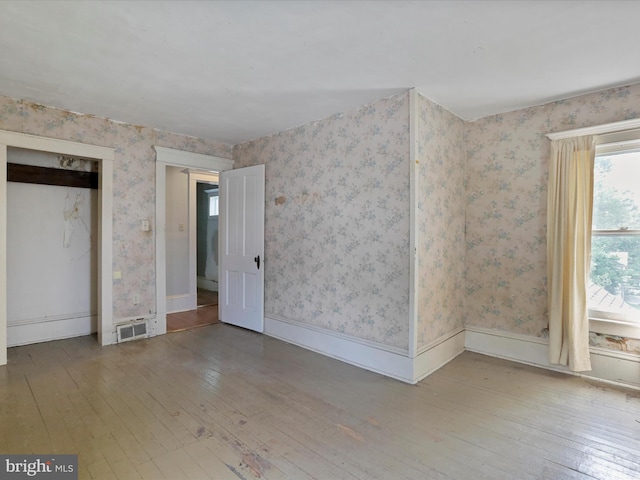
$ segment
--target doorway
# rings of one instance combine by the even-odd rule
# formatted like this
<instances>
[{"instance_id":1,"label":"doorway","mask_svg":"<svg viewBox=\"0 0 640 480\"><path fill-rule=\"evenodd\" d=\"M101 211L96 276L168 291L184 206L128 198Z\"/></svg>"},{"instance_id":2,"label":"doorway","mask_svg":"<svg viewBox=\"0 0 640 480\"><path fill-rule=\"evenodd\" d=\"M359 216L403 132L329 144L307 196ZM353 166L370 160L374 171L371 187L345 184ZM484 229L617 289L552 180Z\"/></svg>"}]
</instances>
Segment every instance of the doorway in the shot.
<instances>
[{"instance_id":1,"label":"doorway","mask_svg":"<svg viewBox=\"0 0 640 480\"><path fill-rule=\"evenodd\" d=\"M156 146L157 155L156 160L156 262L157 334L167 333L167 317L169 312L178 310L171 303L170 293L174 295L183 295L191 302L180 313L200 310L197 306L197 203L197 183L217 183L217 172L233 169L233 160L192 153ZM182 235L182 259L182 272L185 272L184 265L188 266L180 292L174 288L176 284L170 284L168 277L168 248L174 248L170 243L176 235ZM168 217L168 210L176 205L168 201L167 192L167 184L174 180L170 177L176 173L176 168L182 177L180 181L185 183L188 178L188 186L184 187L184 195L179 198L188 199L188 207L183 207L181 220L176 217ZM187 193L191 187L193 195Z\"/></svg>"},{"instance_id":2,"label":"doorway","mask_svg":"<svg viewBox=\"0 0 640 480\"><path fill-rule=\"evenodd\" d=\"M112 305L113 292L112 285L112 243L113 185L113 163L115 152L113 148L104 147L7 131L0 131L0 198L6 198L7 190L7 151L9 147L14 147L96 159L99 163L98 212L98 291L97 324L98 342L102 345L112 344L114 335ZM7 295L7 252L6 235L0 235L0 305L6 305ZM0 308L0 365L7 364L7 308ZM6 204L0 207L0 232L6 232L7 211Z\"/></svg>"},{"instance_id":3,"label":"doorway","mask_svg":"<svg viewBox=\"0 0 640 480\"><path fill-rule=\"evenodd\" d=\"M168 166L167 171L167 333L179 331L217 323L219 318L218 309L218 179L217 173L196 171L192 169ZM182 228L186 219L187 226ZM180 254L185 249L186 253Z\"/></svg>"},{"instance_id":4,"label":"doorway","mask_svg":"<svg viewBox=\"0 0 640 480\"><path fill-rule=\"evenodd\" d=\"M19 148L9 147L7 151L8 171L7 200L7 250L11 253L7 259L7 346L23 345L92 334L97 331L97 296L98 170L97 162L84 158Z\"/></svg>"},{"instance_id":5,"label":"doorway","mask_svg":"<svg viewBox=\"0 0 640 480\"><path fill-rule=\"evenodd\" d=\"M219 186L216 179L215 181L196 181L196 224L197 236L196 248L197 300L197 308L216 306L216 319L218 315L217 309L218 301L219 282L218 233L219 203Z\"/></svg>"},{"instance_id":6,"label":"doorway","mask_svg":"<svg viewBox=\"0 0 640 480\"><path fill-rule=\"evenodd\" d=\"M225 280L220 282L221 298L225 299L220 317L227 323L260 332L264 332L264 265L260 268L264 253L265 165L258 165L234 170L232 160L181 151L155 145L156 154L156 264L157 334L166 334L167 306L167 241L169 228L175 228L167 223L167 201L166 188L168 166L187 168L195 174L199 172L209 174L220 173L220 240L233 237L247 246L250 239L250 248L243 248L241 254L232 258L232 251L237 251L240 243L225 241L219 248L220 267ZM194 230L190 237L193 246L190 250L190 263L195 273L189 277L195 280L196 266L195 249L196 238L195 217L189 223ZM237 235L241 230L244 241ZM243 265L236 265L235 260L241 261ZM241 284L237 281L241 278L246 280ZM195 213L195 206L188 211ZM195 281L192 292L196 292ZM189 199L195 202L195 195ZM235 248L226 248L233 244ZM237 299L242 304L237 306Z\"/></svg>"},{"instance_id":7,"label":"doorway","mask_svg":"<svg viewBox=\"0 0 640 480\"><path fill-rule=\"evenodd\" d=\"M218 228L219 206L219 191L217 179L208 182L196 180L196 227L197 233L196 252L196 266L198 297L197 302L198 306L210 304L217 297L218 287Z\"/></svg>"}]
</instances>

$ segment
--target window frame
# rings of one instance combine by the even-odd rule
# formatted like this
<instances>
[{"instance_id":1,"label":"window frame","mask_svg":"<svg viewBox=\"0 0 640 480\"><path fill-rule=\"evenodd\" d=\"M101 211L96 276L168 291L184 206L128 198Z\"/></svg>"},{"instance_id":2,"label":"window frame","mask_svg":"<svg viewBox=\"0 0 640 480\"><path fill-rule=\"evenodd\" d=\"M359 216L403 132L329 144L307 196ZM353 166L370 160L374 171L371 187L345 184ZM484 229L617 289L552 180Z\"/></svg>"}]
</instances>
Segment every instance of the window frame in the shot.
<instances>
[{"instance_id":1,"label":"window frame","mask_svg":"<svg viewBox=\"0 0 640 480\"><path fill-rule=\"evenodd\" d=\"M630 320L623 315L589 308L588 312L591 332L633 338L640 338L640 321ZM640 129L636 129L595 135L596 157L625 153L640 152ZM640 235L640 230L618 229L614 230L592 230L592 238L595 236Z\"/></svg>"},{"instance_id":2,"label":"window frame","mask_svg":"<svg viewBox=\"0 0 640 480\"><path fill-rule=\"evenodd\" d=\"M208 200L209 202L209 212L208 210L209 215L207 216L212 217L219 216L219 197L217 193L216 194L209 194ZM212 213L212 203L215 198L215 213ZM217 188L216 191L217 192Z\"/></svg>"}]
</instances>

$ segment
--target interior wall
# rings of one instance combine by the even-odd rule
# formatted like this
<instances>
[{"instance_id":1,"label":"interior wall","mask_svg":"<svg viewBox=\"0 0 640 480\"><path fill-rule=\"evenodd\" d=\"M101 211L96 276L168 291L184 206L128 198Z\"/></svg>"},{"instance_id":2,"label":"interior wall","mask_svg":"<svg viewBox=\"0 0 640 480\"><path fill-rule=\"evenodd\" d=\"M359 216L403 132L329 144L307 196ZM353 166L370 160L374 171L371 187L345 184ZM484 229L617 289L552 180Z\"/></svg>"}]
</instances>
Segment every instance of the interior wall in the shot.
<instances>
[{"instance_id":1,"label":"interior wall","mask_svg":"<svg viewBox=\"0 0 640 480\"><path fill-rule=\"evenodd\" d=\"M183 168L168 166L166 173L166 275L167 296L189 295L190 291L189 264L189 177L187 173L182 172Z\"/></svg>"},{"instance_id":2,"label":"interior wall","mask_svg":"<svg viewBox=\"0 0 640 480\"><path fill-rule=\"evenodd\" d=\"M98 197L97 190L47 185L8 182L7 187L7 248L10 253L7 258L7 344L11 346L88 334L97 330L97 268ZM84 171L97 171L97 163L29 150L8 148L8 162Z\"/></svg>"},{"instance_id":3,"label":"interior wall","mask_svg":"<svg viewBox=\"0 0 640 480\"><path fill-rule=\"evenodd\" d=\"M113 307L114 323L120 319L148 315L155 312L155 234L153 221L149 233L141 230L141 221L155 219L155 156L154 145L231 159L233 146L225 144L161 131L146 127L128 124L40 105L31 102L0 96L0 129L115 148L113 187L113 270L120 273L120 278L113 279ZM136 306L132 300L135 295L140 300Z\"/></svg>"},{"instance_id":4,"label":"interior wall","mask_svg":"<svg viewBox=\"0 0 640 480\"><path fill-rule=\"evenodd\" d=\"M235 167L266 164L265 285L265 316L290 320L398 348L408 349L409 309L409 93L404 93L348 112L236 146L234 152Z\"/></svg>"},{"instance_id":5,"label":"interior wall","mask_svg":"<svg viewBox=\"0 0 640 480\"><path fill-rule=\"evenodd\" d=\"M467 204L465 319L466 325L504 330L515 333L543 337L547 335L546 247L546 220L548 164L550 141L546 138L547 133L614 122L640 117L640 84L636 84L480 119L465 125Z\"/></svg>"},{"instance_id":6,"label":"interior wall","mask_svg":"<svg viewBox=\"0 0 640 480\"><path fill-rule=\"evenodd\" d=\"M197 265L196 270L198 278L204 278L206 269L207 249L208 209L208 196L205 190L207 189L208 185L201 183L197 183L197 196L196 200L197 208Z\"/></svg>"},{"instance_id":7,"label":"interior wall","mask_svg":"<svg viewBox=\"0 0 640 480\"><path fill-rule=\"evenodd\" d=\"M417 94L418 110L416 132L418 148L418 162L416 166L417 186L417 222L418 242L416 246L418 258L418 287L416 302L418 311L417 342L418 350L444 335L463 327L464 306L465 202L464 121L423 96Z\"/></svg>"},{"instance_id":8,"label":"interior wall","mask_svg":"<svg viewBox=\"0 0 640 480\"><path fill-rule=\"evenodd\" d=\"M154 218L155 145L226 158L235 157L237 166L267 164L266 233L266 313L401 348L408 348L409 173L409 134L408 93L236 147L62 110L0 96L0 129L116 148L114 166L113 267L122 277L114 280L114 319L144 315L155 311L154 230L141 232L140 220ZM636 84L464 123L466 225L464 298L464 324L538 336L546 335L546 189L549 148L546 133L640 117L640 85ZM459 305L454 302L445 304L426 289L425 304L420 306L419 343L426 343L437 334L439 324L446 330ZM425 102L434 137L422 139L427 150L431 141L454 152L458 134L444 134L444 129L457 129L456 122ZM452 213L459 209L446 188L436 194ZM422 320L431 307L440 310L444 322ZM458 155L433 156L431 168L438 168L443 157L452 162ZM449 258L441 270L457 272L460 264ZM425 239L424 248L432 249L441 238ZM449 214L445 212L438 222L444 227ZM444 290L458 289L454 279ZM139 305L132 305L133 294L139 295ZM426 231L435 231L427 221ZM438 176L449 180L449 172Z\"/></svg>"}]
</instances>

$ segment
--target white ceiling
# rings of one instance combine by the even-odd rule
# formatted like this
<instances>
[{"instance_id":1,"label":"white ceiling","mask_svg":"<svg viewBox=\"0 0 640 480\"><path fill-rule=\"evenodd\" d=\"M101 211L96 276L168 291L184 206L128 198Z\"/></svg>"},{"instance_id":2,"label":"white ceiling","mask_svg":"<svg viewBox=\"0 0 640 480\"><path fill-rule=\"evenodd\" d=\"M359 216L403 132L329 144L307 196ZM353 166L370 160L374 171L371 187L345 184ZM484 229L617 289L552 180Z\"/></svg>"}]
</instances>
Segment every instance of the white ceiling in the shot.
<instances>
[{"instance_id":1,"label":"white ceiling","mask_svg":"<svg viewBox=\"0 0 640 480\"><path fill-rule=\"evenodd\" d=\"M0 94L127 122L234 144L320 119L413 87L466 120L640 81L640 64L638 60L640 5L639 1L328 1L296 0L284 1L4 1L0 1Z\"/></svg>"}]
</instances>

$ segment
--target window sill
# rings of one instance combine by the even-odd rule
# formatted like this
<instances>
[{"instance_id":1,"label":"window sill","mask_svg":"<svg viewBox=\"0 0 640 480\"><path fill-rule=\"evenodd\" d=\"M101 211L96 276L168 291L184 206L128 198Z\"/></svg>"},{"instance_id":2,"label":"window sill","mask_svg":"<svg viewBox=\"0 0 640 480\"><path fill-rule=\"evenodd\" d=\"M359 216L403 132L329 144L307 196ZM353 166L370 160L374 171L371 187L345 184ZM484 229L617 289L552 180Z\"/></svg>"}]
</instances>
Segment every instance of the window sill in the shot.
<instances>
[{"instance_id":1,"label":"window sill","mask_svg":"<svg viewBox=\"0 0 640 480\"><path fill-rule=\"evenodd\" d=\"M590 318L589 331L596 333L618 336L628 338L640 339L640 324L634 322L630 322L597 318Z\"/></svg>"}]
</instances>

